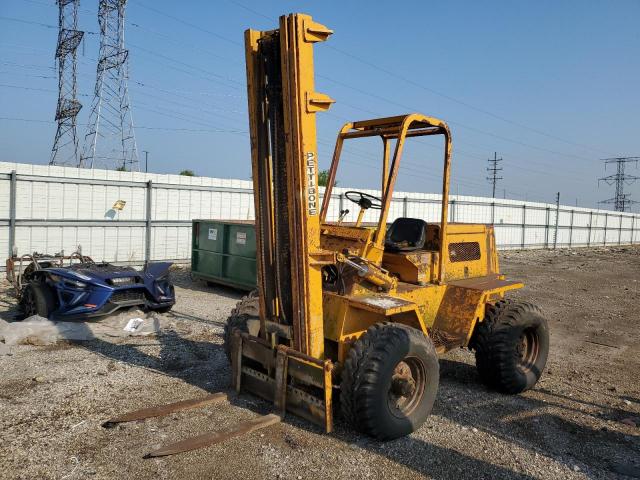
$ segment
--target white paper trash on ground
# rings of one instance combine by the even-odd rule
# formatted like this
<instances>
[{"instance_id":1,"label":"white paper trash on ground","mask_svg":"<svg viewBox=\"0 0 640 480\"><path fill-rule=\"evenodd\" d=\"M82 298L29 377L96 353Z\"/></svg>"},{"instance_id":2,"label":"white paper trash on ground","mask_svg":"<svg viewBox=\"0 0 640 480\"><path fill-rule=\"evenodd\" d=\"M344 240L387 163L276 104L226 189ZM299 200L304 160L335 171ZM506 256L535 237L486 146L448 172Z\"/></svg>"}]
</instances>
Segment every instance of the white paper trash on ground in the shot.
<instances>
[{"instance_id":1,"label":"white paper trash on ground","mask_svg":"<svg viewBox=\"0 0 640 480\"><path fill-rule=\"evenodd\" d=\"M139 328L144 322L145 321L141 318L131 318L127 323L123 330L129 332L136 332Z\"/></svg>"}]
</instances>

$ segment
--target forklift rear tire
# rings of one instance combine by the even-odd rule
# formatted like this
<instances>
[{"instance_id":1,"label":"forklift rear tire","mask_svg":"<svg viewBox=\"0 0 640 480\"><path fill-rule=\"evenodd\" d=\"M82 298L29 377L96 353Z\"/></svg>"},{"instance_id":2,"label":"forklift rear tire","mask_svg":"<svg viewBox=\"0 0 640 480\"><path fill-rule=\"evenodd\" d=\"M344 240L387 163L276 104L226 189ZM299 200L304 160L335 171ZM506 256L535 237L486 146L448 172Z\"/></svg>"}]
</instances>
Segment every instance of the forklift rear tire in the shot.
<instances>
[{"instance_id":1,"label":"forklift rear tire","mask_svg":"<svg viewBox=\"0 0 640 480\"><path fill-rule=\"evenodd\" d=\"M537 382L545 367L549 350L549 332L547 322L539 308L531 303L519 301L501 300L495 304L487 306L485 320L477 326L470 346L475 350L476 364L481 380L490 387L507 394L517 394L532 388Z\"/></svg>"},{"instance_id":2,"label":"forklift rear tire","mask_svg":"<svg viewBox=\"0 0 640 480\"><path fill-rule=\"evenodd\" d=\"M353 345L349 352L342 374L340 402L343 415L347 421L360 431L380 440L390 440L407 435L419 428L431 412L437 393L439 381L439 364L437 355L432 341L419 330L401 324L387 323L372 325Z\"/></svg>"}]
</instances>

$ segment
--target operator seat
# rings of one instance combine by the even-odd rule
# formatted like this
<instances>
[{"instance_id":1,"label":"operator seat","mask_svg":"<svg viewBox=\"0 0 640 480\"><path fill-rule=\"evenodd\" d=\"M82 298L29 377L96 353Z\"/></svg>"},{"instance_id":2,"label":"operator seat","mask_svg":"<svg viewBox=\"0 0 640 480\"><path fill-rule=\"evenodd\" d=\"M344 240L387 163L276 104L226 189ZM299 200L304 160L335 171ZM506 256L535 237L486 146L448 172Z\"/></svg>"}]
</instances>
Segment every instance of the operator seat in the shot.
<instances>
[{"instance_id":1,"label":"operator seat","mask_svg":"<svg viewBox=\"0 0 640 480\"><path fill-rule=\"evenodd\" d=\"M425 248L425 243L427 239L427 224L424 220L413 218L400 217L393 221L387 232L385 240L385 250L390 251L412 251Z\"/></svg>"}]
</instances>

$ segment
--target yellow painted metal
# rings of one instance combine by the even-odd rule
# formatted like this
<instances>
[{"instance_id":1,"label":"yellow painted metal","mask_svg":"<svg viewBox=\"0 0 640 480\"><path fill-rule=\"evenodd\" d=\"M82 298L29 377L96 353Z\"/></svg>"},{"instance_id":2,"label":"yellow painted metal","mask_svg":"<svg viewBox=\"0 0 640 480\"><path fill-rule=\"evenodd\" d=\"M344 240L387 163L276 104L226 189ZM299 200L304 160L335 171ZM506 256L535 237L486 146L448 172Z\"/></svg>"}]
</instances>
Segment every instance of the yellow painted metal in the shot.
<instances>
[{"instance_id":1,"label":"yellow painted metal","mask_svg":"<svg viewBox=\"0 0 640 480\"><path fill-rule=\"evenodd\" d=\"M333 363L324 357L325 344L321 270L324 265L335 263L335 252L321 248L319 213L318 168L315 113L327 110L334 102L329 96L316 92L314 86L313 44L326 40L332 31L303 14L293 14L280 17L278 29L269 31L246 30L245 36L249 121L250 125L258 258L258 284L260 300L260 337L235 332L232 357L234 384L237 390L244 388L273 401L281 414L286 409L323 424L328 432L332 430L332 385ZM293 384L314 386L324 392L318 398ZM283 216L279 208L286 208L287 215ZM247 366L243 365L244 359L252 360Z\"/></svg>"},{"instance_id":2,"label":"yellow painted metal","mask_svg":"<svg viewBox=\"0 0 640 480\"><path fill-rule=\"evenodd\" d=\"M247 89L251 147L251 153L253 189L256 194L254 198L256 212L265 211L272 216L273 209L271 204L272 200L271 196L264 192L259 182L259 175L255 175L261 168L260 162L268 155L266 140L258 133L262 131L267 120L261 108L262 103L258 94L263 90L262 79L260 73L261 68L258 56L258 43L263 34L262 32L248 29L245 33L245 50L247 77ZM272 320L277 313L276 304L265 305L267 297L262 287L266 284L265 278L268 263L273 264L273 255L271 251L257 256L257 283L260 287L259 306L262 336L266 335L265 320ZM258 252L263 252L263 246L265 239L260 235L256 235L256 247ZM262 216L256 213L255 226L257 232L262 232ZM269 230L264 233L271 238L270 245L273 241L273 231Z\"/></svg>"},{"instance_id":3,"label":"yellow painted metal","mask_svg":"<svg viewBox=\"0 0 640 480\"><path fill-rule=\"evenodd\" d=\"M476 324L484 319L486 306L522 284L505 280L500 274L492 226L448 222L448 204L452 140L449 128L443 120L417 113L346 123L338 133L322 206L319 202L315 113L329 109L334 100L314 90L313 44L325 40L333 32L306 15L294 14L281 17L278 31L246 31L247 77L257 231L259 292L271 300L260 302L261 338L244 334L237 366L244 355L261 365L266 374L234 367L234 378L246 382L263 395L272 395L273 384L280 385L276 398L278 406L323 421L329 431L332 422L331 413L333 376L340 372L335 363L344 361L351 345L373 324L385 321L402 323L417 329L432 338L439 353L468 344ZM442 201L439 222L427 224L425 244L418 251L385 251L385 240L392 198L405 144L414 137L440 135L444 138ZM363 224L365 209L360 210L356 224L332 223L326 220L336 175L345 140L378 136L382 139L381 210L376 224ZM279 253L269 247L278 244L276 194L272 188L276 174L273 157L281 161L280 151L273 152L273 142L278 142L285 156L286 174L286 197L291 261L289 291L283 287ZM279 42L283 134L271 140L275 121L264 112L272 107L264 92L278 83L265 74L265 59L259 57L260 45L276 38ZM290 399L288 377L324 391L321 405L310 399L298 388ZM285 328L266 328L278 325L289 300L293 307ZM269 223L269 229L261 228L262 222ZM293 334L281 335L284 330Z\"/></svg>"},{"instance_id":4,"label":"yellow painted metal","mask_svg":"<svg viewBox=\"0 0 640 480\"><path fill-rule=\"evenodd\" d=\"M285 135L289 140L286 146L288 184L287 188L290 204L290 214L295 220L290 222L290 235L293 240L291 256L294 339L295 347L304 353L320 359L324 357L324 344L322 302L322 285L321 266L314 262L314 257L320 254L320 238L317 146L315 113L329 108L334 101L327 96L314 91L313 44L327 39L333 31L315 22L308 15L294 14L280 17L280 30L282 81L282 93Z\"/></svg>"},{"instance_id":5,"label":"yellow painted metal","mask_svg":"<svg viewBox=\"0 0 640 480\"><path fill-rule=\"evenodd\" d=\"M484 318L485 305L502 297L506 291L522 285L515 282L503 282L499 274L493 227L484 225L448 223L448 201L452 144L450 131L446 123L436 118L414 113L407 115L347 123L341 128L337 140L320 217L322 248L358 256L365 262L376 265L398 279L395 285L384 288L377 282L353 276L346 281L342 291L324 291L325 338L338 344L338 361L343 361L350 345L374 323L382 321L395 321L413 326L434 337L440 352L458 346L467 345L476 323ZM427 240L423 249L409 252L384 252L384 244L389 208L405 142L409 138L425 135L444 135L443 191L440 223L427 225ZM355 226L335 225L326 221L331 194L344 141L349 139L378 136L383 139L382 168L382 209L375 228L361 226L362 211ZM475 279L473 284L454 284L468 279ZM394 152L390 155L390 143L395 140ZM478 289L473 286L485 285Z\"/></svg>"}]
</instances>

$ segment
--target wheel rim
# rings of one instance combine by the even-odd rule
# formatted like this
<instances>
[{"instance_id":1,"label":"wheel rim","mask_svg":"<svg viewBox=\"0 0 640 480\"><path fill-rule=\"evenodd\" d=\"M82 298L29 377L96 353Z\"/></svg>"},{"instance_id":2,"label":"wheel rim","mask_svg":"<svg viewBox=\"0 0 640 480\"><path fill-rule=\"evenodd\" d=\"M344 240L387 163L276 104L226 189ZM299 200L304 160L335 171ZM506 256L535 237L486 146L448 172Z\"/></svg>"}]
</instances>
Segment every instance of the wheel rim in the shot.
<instances>
[{"instance_id":1,"label":"wheel rim","mask_svg":"<svg viewBox=\"0 0 640 480\"><path fill-rule=\"evenodd\" d=\"M403 418L409 416L420 404L424 395L426 380L426 369L424 363L419 359L415 357L407 357L398 363L394 370L389 387L387 398L389 408L393 415L399 418Z\"/></svg>"},{"instance_id":2,"label":"wheel rim","mask_svg":"<svg viewBox=\"0 0 640 480\"><path fill-rule=\"evenodd\" d=\"M539 338L536 330L532 328L530 329L526 329L521 335L516 347L516 358L523 369L529 370L534 366L537 359L540 345Z\"/></svg>"}]
</instances>

